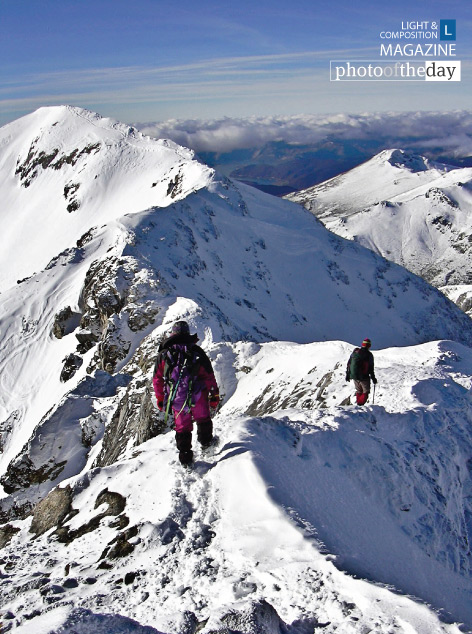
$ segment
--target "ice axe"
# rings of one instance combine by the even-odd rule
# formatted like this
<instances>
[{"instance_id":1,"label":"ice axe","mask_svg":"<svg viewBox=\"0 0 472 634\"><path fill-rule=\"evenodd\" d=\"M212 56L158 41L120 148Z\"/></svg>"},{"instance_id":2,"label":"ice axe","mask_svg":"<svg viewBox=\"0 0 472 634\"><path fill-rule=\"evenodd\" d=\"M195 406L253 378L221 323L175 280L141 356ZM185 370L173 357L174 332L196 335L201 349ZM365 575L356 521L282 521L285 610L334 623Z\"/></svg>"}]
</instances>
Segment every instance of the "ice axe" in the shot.
<instances>
[{"instance_id":1,"label":"ice axe","mask_svg":"<svg viewBox=\"0 0 472 634\"><path fill-rule=\"evenodd\" d=\"M375 402L375 393L376 385L374 382L373 387L373 393L372 404L376 403Z\"/></svg>"}]
</instances>

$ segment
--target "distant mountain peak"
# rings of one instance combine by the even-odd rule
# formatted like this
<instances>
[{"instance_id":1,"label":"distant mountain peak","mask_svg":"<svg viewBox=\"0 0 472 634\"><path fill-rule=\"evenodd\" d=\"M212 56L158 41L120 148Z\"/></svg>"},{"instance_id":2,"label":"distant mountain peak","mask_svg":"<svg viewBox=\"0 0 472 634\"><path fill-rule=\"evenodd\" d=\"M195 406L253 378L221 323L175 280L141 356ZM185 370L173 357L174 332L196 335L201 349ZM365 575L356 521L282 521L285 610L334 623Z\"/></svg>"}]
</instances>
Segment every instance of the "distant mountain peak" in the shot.
<instances>
[{"instance_id":1,"label":"distant mountain peak","mask_svg":"<svg viewBox=\"0 0 472 634\"><path fill-rule=\"evenodd\" d=\"M398 149L389 149L380 153L365 163L340 176L288 197L290 199L301 203L321 219L329 229L346 238L354 240L423 277L446 292L448 286L468 285L472 284L472 252L470 246L472 239L471 207L472 168L459 168L429 160L416 154ZM460 305L465 306L462 288Z\"/></svg>"}]
</instances>

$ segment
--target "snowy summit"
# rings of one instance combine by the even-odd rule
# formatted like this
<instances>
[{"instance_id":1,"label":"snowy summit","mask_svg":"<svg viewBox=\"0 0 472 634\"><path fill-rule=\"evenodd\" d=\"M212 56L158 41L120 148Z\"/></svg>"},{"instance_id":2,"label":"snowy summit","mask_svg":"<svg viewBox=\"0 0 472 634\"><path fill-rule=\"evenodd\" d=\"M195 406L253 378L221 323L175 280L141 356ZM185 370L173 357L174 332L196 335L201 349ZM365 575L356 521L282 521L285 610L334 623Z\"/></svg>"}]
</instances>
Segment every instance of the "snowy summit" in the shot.
<instances>
[{"instance_id":1,"label":"snowy summit","mask_svg":"<svg viewBox=\"0 0 472 634\"><path fill-rule=\"evenodd\" d=\"M340 236L351 239L412 271L443 291L465 311L470 312L472 304L472 254L471 250L472 234L472 168L459 168L429 160L415 154L396 149L384 151L365 163L344 174L286 198L301 203L320 218L326 226Z\"/></svg>"},{"instance_id":2,"label":"snowy summit","mask_svg":"<svg viewBox=\"0 0 472 634\"><path fill-rule=\"evenodd\" d=\"M231 632L246 634L368 633L457 633L472 629L472 560L469 543L472 531L471 462L472 323L468 317L427 282L356 243L332 234L304 207L265 194L219 175L177 144L144 136L134 129L75 107L44 108L0 129L0 188L4 202L2 243L0 391L0 571L2 631L50 633L134 632L172 634ZM208 453L195 448L195 463L187 470L178 463L173 432L157 411L151 383L158 347L176 320L186 320L213 363L223 401L213 422L218 442ZM352 350L367 335L372 339L378 385L366 407L352 406L353 386L345 381L345 365Z\"/></svg>"}]
</instances>

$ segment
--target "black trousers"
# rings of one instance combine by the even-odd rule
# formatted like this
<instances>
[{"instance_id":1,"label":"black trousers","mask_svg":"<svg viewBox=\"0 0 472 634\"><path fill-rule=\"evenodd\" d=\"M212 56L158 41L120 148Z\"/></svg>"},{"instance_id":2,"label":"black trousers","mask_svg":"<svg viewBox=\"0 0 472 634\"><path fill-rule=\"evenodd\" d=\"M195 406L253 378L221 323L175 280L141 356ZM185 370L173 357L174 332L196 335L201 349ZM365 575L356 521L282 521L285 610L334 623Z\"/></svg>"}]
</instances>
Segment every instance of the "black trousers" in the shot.
<instances>
[{"instance_id":1,"label":"black trousers","mask_svg":"<svg viewBox=\"0 0 472 634\"><path fill-rule=\"evenodd\" d=\"M179 452L179 459L182 464L187 464L191 463L193 459L192 442L192 431L184 431L182 432L176 432L175 436L176 440L177 448ZM197 428L197 439L202 446L204 447L212 441L213 437L213 424L211 419L196 422Z\"/></svg>"}]
</instances>

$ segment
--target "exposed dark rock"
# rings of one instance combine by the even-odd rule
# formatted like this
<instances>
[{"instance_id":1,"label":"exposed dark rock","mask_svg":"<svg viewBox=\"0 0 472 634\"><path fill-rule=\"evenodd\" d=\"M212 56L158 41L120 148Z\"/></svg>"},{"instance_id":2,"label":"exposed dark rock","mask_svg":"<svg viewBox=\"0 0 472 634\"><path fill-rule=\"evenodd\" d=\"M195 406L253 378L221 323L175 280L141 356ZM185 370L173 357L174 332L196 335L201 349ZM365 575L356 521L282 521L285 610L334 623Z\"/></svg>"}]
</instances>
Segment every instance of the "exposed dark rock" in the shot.
<instances>
[{"instance_id":1,"label":"exposed dark rock","mask_svg":"<svg viewBox=\"0 0 472 634\"><path fill-rule=\"evenodd\" d=\"M20 531L20 528L12 526L11 524L7 524L0 527L0 549L4 548L11 540L16 533Z\"/></svg>"},{"instance_id":2,"label":"exposed dark rock","mask_svg":"<svg viewBox=\"0 0 472 634\"><path fill-rule=\"evenodd\" d=\"M69 578L65 580L63 584L62 584L65 589L73 589L78 587L80 585L79 584L76 578Z\"/></svg>"},{"instance_id":3,"label":"exposed dark rock","mask_svg":"<svg viewBox=\"0 0 472 634\"><path fill-rule=\"evenodd\" d=\"M63 520L70 514L72 507L72 492L69 485L64 488L58 487L52 491L42 500L36 506L33 513L33 520L29 531L33 533L37 536L40 536L52 528L60 525Z\"/></svg>"},{"instance_id":4,"label":"exposed dark rock","mask_svg":"<svg viewBox=\"0 0 472 634\"><path fill-rule=\"evenodd\" d=\"M32 461L26 453L23 453L20 458L9 464L6 472L0 480L7 494L27 488L33 484L40 484L48 480L53 481L62 471L66 465L66 461L55 462L54 458L50 458L47 462L39 467L35 467Z\"/></svg>"},{"instance_id":5,"label":"exposed dark rock","mask_svg":"<svg viewBox=\"0 0 472 634\"><path fill-rule=\"evenodd\" d=\"M55 317L53 327L53 333L56 338L61 339L63 336L71 333L78 327L81 317L80 313L73 312L69 305L58 313Z\"/></svg>"},{"instance_id":6,"label":"exposed dark rock","mask_svg":"<svg viewBox=\"0 0 472 634\"><path fill-rule=\"evenodd\" d=\"M456 304L465 312L470 315L471 315L472 311L472 295L466 292L461 294L456 301Z\"/></svg>"},{"instance_id":7,"label":"exposed dark rock","mask_svg":"<svg viewBox=\"0 0 472 634\"><path fill-rule=\"evenodd\" d=\"M113 372L117 361L125 358L131 344L124 340L116 326L110 319L113 315L117 315L123 310L126 299L126 290L132 282L133 272L125 267L125 262L121 263L117 258L110 257L103 260L98 260L93 263L87 272L81 296L81 304L84 310L80 325L81 329L76 334L79 344L78 351L84 353L100 342L99 349L94 359L93 366ZM117 288L118 284L124 288L120 292Z\"/></svg>"},{"instance_id":8,"label":"exposed dark rock","mask_svg":"<svg viewBox=\"0 0 472 634\"><path fill-rule=\"evenodd\" d=\"M70 213L77 210L80 206L80 203L75 195L80 186L80 183L68 183L64 188L64 196L68 203L67 207L67 211Z\"/></svg>"},{"instance_id":9,"label":"exposed dark rock","mask_svg":"<svg viewBox=\"0 0 472 634\"><path fill-rule=\"evenodd\" d=\"M8 438L17 422L21 419L21 414L19 410L14 410L8 417L6 420L0 422L0 452L3 452L5 444Z\"/></svg>"},{"instance_id":10,"label":"exposed dark rock","mask_svg":"<svg viewBox=\"0 0 472 634\"><path fill-rule=\"evenodd\" d=\"M80 150L76 148L69 154L60 154L59 148L54 148L48 151L38 151L36 146L39 140L39 137L32 142L26 159L22 162L18 160L15 174L19 176L22 184L25 188L29 187L38 174L41 167L44 170L51 168L58 170L64 165L74 165L83 157L89 154L98 152L100 149L100 143L93 144L89 144Z\"/></svg>"},{"instance_id":11,"label":"exposed dark rock","mask_svg":"<svg viewBox=\"0 0 472 634\"><path fill-rule=\"evenodd\" d=\"M11 497L0 499L0 525L5 524L11 521L25 519L32 512L34 505L29 501L22 502Z\"/></svg>"},{"instance_id":12,"label":"exposed dark rock","mask_svg":"<svg viewBox=\"0 0 472 634\"><path fill-rule=\"evenodd\" d=\"M72 378L83 363L83 359L79 356L71 353L63 360L64 365L63 366L60 377L61 382L66 382Z\"/></svg>"},{"instance_id":13,"label":"exposed dark rock","mask_svg":"<svg viewBox=\"0 0 472 634\"><path fill-rule=\"evenodd\" d=\"M125 574L124 581L125 585L130 585L134 582L138 575L136 572L129 572Z\"/></svg>"},{"instance_id":14,"label":"exposed dark rock","mask_svg":"<svg viewBox=\"0 0 472 634\"><path fill-rule=\"evenodd\" d=\"M113 324L109 322L107 329L102 340L98 346L97 352L94 358L94 363L96 367L99 367L108 372L113 373L118 362L126 358L130 348L131 343L123 339L119 332Z\"/></svg>"},{"instance_id":15,"label":"exposed dark rock","mask_svg":"<svg viewBox=\"0 0 472 634\"><path fill-rule=\"evenodd\" d=\"M81 355L97 345L96 352L88 370L99 368L113 373L118 363L127 357L131 344L129 331L136 332L141 331L154 323L159 310L157 303L152 298L157 292L163 292L164 283L161 276L157 277L155 271L148 271L143 275L135 259L130 256L119 258L111 256L93 262L86 275L79 303L83 311L80 328L75 334L79 342L78 351ZM129 237L130 241L135 239L133 235Z\"/></svg>"},{"instance_id":16,"label":"exposed dark rock","mask_svg":"<svg viewBox=\"0 0 472 634\"><path fill-rule=\"evenodd\" d=\"M117 516L121 514L124 510L126 506L126 498L120 494L115 492L111 492L106 489L104 489L97 497L94 508L96 509L103 504L107 504L108 508L100 515L103 517L111 515L112 516Z\"/></svg>"},{"instance_id":17,"label":"exposed dark rock","mask_svg":"<svg viewBox=\"0 0 472 634\"><path fill-rule=\"evenodd\" d=\"M129 519L125 514L121 514L114 520L109 523L109 527L112 528L119 530L122 530L127 527L129 523Z\"/></svg>"},{"instance_id":18,"label":"exposed dark rock","mask_svg":"<svg viewBox=\"0 0 472 634\"><path fill-rule=\"evenodd\" d=\"M139 332L155 322L155 319L159 311L148 302L147 304L134 305L128 309L128 327L134 332Z\"/></svg>"},{"instance_id":19,"label":"exposed dark rock","mask_svg":"<svg viewBox=\"0 0 472 634\"><path fill-rule=\"evenodd\" d=\"M106 509L91 519L90 521L76 529L72 530L67 526L61 526L54 532L59 542L68 544L80 537L97 529L102 519L108 516L120 515L123 511L126 505L126 499L118 493L109 491L105 488L97 497L95 504L95 509L104 504L108 505Z\"/></svg>"},{"instance_id":20,"label":"exposed dark rock","mask_svg":"<svg viewBox=\"0 0 472 634\"><path fill-rule=\"evenodd\" d=\"M53 333L56 338L61 339L64 335L64 329L65 331L64 325L70 317L72 313L70 306L68 306L61 310L55 317L53 327Z\"/></svg>"},{"instance_id":21,"label":"exposed dark rock","mask_svg":"<svg viewBox=\"0 0 472 634\"><path fill-rule=\"evenodd\" d=\"M167 191L167 195L174 198L180 194L182 190L182 175L179 171L174 178L169 181Z\"/></svg>"},{"instance_id":22,"label":"exposed dark rock","mask_svg":"<svg viewBox=\"0 0 472 634\"><path fill-rule=\"evenodd\" d=\"M81 249L82 248L89 243L93 239L94 235L96 232L96 228L92 228L84 234L81 237L76 243L77 248Z\"/></svg>"},{"instance_id":23,"label":"exposed dark rock","mask_svg":"<svg viewBox=\"0 0 472 634\"><path fill-rule=\"evenodd\" d=\"M152 387L146 383L140 389L136 387L136 383L132 382L124 396L121 400L110 423L106 428L101 451L94 465L101 467L111 465L121 456L131 440L134 447L163 432L165 428L164 421L159 419L158 413L152 402Z\"/></svg>"},{"instance_id":24,"label":"exposed dark rock","mask_svg":"<svg viewBox=\"0 0 472 634\"><path fill-rule=\"evenodd\" d=\"M63 594L65 591L64 587L60 585L56 584L50 584L52 585L47 585L42 587L40 591L41 596L55 595L59 594Z\"/></svg>"},{"instance_id":25,"label":"exposed dark rock","mask_svg":"<svg viewBox=\"0 0 472 634\"><path fill-rule=\"evenodd\" d=\"M115 559L124 557L130 555L136 547L128 541L138 534L138 526L133 526L120 534L109 543L101 555L100 559Z\"/></svg>"},{"instance_id":26,"label":"exposed dark rock","mask_svg":"<svg viewBox=\"0 0 472 634\"><path fill-rule=\"evenodd\" d=\"M129 384L131 376L120 374L114 376L102 371L96 371L93 376L88 376L56 406L47 413L35 429L31 437L15 460L11 462L1 480L6 492L10 494L17 491L29 489L33 485L44 485L28 491L28 502L35 504L49 493L61 480L70 475L66 468L70 460L79 471L85 464L91 443L101 437L104 427L104 423L94 410L94 403L97 398L114 396L119 388ZM0 500L0 518L5 510L6 521L11 521L12 504L6 499ZM16 496L15 503L20 504L21 497ZM67 432L64 426L68 422Z\"/></svg>"},{"instance_id":27,"label":"exposed dark rock","mask_svg":"<svg viewBox=\"0 0 472 634\"><path fill-rule=\"evenodd\" d=\"M71 213L74 211L75 211L80 208L80 204L79 201L75 200L72 201L72 202L68 204L66 208L69 213Z\"/></svg>"},{"instance_id":28,"label":"exposed dark rock","mask_svg":"<svg viewBox=\"0 0 472 634\"><path fill-rule=\"evenodd\" d=\"M80 183L68 183L64 188L64 197L67 199L73 196L79 188L80 187Z\"/></svg>"},{"instance_id":29,"label":"exposed dark rock","mask_svg":"<svg viewBox=\"0 0 472 634\"><path fill-rule=\"evenodd\" d=\"M81 354L84 354L95 346L99 340L99 335L88 330L82 328L76 332L75 335L79 343L77 347L77 351Z\"/></svg>"}]
</instances>

